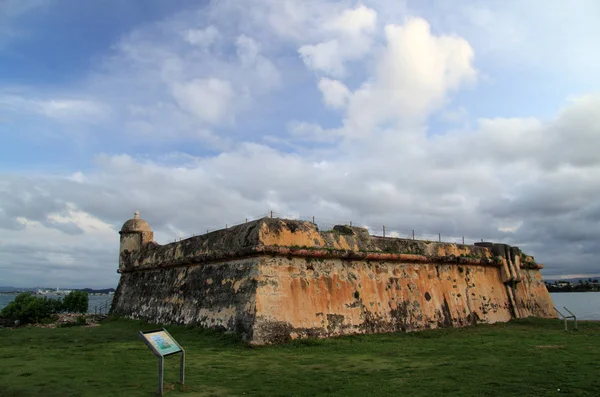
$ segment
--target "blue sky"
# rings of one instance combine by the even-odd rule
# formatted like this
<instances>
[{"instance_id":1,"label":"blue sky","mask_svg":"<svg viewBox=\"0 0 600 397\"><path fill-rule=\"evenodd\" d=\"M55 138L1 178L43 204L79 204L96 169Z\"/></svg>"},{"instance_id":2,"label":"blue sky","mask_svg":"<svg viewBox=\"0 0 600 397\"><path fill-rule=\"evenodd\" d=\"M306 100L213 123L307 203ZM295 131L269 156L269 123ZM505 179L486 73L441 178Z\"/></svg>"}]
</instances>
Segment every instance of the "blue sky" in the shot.
<instances>
[{"instance_id":1,"label":"blue sky","mask_svg":"<svg viewBox=\"0 0 600 397\"><path fill-rule=\"evenodd\" d=\"M399 235L411 229L474 240L485 238L520 245L546 264L545 275L598 274L597 251L600 177L600 117L595 109L600 103L599 3L592 1L410 1L374 0L354 1L286 0L218 1L141 1L7 0L0 5L0 254L4 285L115 286L119 227L137 208L151 224L160 243L265 213L269 209L291 216L307 216L366 225L394 225Z\"/></svg>"}]
</instances>

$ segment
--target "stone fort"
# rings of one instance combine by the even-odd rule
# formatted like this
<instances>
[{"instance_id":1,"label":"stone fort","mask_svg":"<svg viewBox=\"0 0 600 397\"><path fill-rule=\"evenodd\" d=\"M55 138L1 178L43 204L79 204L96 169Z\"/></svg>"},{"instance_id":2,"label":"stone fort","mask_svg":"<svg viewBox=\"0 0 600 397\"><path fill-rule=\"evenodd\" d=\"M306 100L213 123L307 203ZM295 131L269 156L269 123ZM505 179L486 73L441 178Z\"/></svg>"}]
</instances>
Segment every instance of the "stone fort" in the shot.
<instances>
[{"instance_id":1,"label":"stone fort","mask_svg":"<svg viewBox=\"0 0 600 397\"><path fill-rule=\"evenodd\" d=\"M126 222L120 232L119 274L120 279L111 310L113 314L165 324L187 324L236 332L251 344L277 343L303 337L327 337L347 334L396 332L499 322L530 316L555 317L552 301L540 274L541 266L517 247L486 242L469 245L372 236L364 228L339 225L328 231L320 231L314 223L277 218L266 218L164 245L155 243L150 225L137 214Z\"/></svg>"}]
</instances>

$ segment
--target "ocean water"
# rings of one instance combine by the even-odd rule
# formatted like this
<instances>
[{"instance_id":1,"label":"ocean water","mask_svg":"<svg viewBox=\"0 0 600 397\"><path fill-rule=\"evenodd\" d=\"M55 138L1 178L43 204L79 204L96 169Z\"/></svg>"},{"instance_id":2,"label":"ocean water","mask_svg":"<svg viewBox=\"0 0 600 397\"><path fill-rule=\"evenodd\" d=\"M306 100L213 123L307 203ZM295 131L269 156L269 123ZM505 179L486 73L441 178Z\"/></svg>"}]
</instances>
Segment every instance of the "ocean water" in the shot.
<instances>
[{"instance_id":1,"label":"ocean water","mask_svg":"<svg viewBox=\"0 0 600 397\"><path fill-rule=\"evenodd\" d=\"M562 308L565 307L575 314L578 320L600 320L600 292L563 292L559 293L550 293L554 306L565 315L569 315L567 311Z\"/></svg>"},{"instance_id":2,"label":"ocean water","mask_svg":"<svg viewBox=\"0 0 600 397\"><path fill-rule=\"evenodd\" d=\"M88 308L88 312L93 313L95 306L99 306L103 305L108 301L112 301L112 296L106 295L96 295L92 296L89 296ZM16 294L0 294L0 310L3 308L16 297ZM55 298L58 296L52 295L45 295L51 298Z\"/></svg>"}]
</instances>

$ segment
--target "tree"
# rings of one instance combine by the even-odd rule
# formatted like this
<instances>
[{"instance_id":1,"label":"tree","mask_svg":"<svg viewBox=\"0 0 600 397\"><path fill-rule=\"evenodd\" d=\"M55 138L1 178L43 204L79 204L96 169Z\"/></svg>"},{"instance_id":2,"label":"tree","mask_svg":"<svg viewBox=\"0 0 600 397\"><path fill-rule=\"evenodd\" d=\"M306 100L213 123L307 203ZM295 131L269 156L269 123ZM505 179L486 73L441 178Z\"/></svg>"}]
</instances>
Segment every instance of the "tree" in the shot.
<instances>
[{"instance_id":1,"label":"tree","mask_svg":"<svg viewBox=\"0 0 600 397\"><path fill-rule=\"evenodd\" d=\"M88 309L89 300L88 293L84 291L71 291L68 295L67 294L62 302L62 307L63 311L68 312L82 313L86 313Z\"/></svg>"},{"instance_id":2,"label":"tree","mask_svg":"<svg viewBox=\"0 0 600 397\"><path fill-rule=\"evenodd\" d=\"M54 317L56 313L61 311L62 307L61 301L44 297L37 297L29 292L21 293L0 312L0 316L8 319L12 321L18 321L22 324L33 323L37 323L50 320Z\"/></svg>"}]
</instances>

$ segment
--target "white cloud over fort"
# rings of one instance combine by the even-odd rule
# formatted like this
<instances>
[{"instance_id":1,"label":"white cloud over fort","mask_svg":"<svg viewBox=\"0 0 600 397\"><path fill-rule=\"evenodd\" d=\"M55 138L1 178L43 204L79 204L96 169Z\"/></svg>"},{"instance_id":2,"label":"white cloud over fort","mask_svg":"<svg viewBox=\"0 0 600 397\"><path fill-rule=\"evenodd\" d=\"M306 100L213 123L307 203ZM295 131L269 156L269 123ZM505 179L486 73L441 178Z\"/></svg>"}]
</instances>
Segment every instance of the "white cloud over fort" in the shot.
<instances>
[{"instance_id":1,"label":"white cloud over fort","mask_svg":"<svg viewBox=\"0 0 600 397\"><path fill-rule=\"evenodd\" d=\"M392 1L324 1L253 0L250 8L236 1L212 2L203 7L187 9L128 32L103 53L84 78L62 88L0 87L0 118L7 118L17 130L27 116L44 125L44 135L23 126L23 134L42 141L62 143L88 149L90 161L52 169L0 169L0 270L4 276L1 285L115 286L119 227L137 208L151 225L160 244L272 211L371 226L387 225L390 232L439 234L454 239L505 241L518 246L546 265L545 277L567 274L596 274L597 241L600 236L600 154L600 87L589 85L586 91L572 79L556 80L563 71L538 60L525 60L525 50L547 40L539 34L541 27L522 24L521 9L486 7L465 2L455 7L438 1L439 8ZM535 72L548 77L544 84L566 85L566 94L523 108L517 98L525 85L514 76ZM562 37L555 48L536 48L539 59L556 59L557 53L574 54ZM573 55L564 70L577 70L583 61ZM593 41L586 37L576 47L591 52ZM508 54L505 71L497 70L498 59ZM504 42L490 26L502 27ZM552 22L553 10L539 19ZM566 14L574 23L578 15Z\"/></svg>"}]
</instances>

